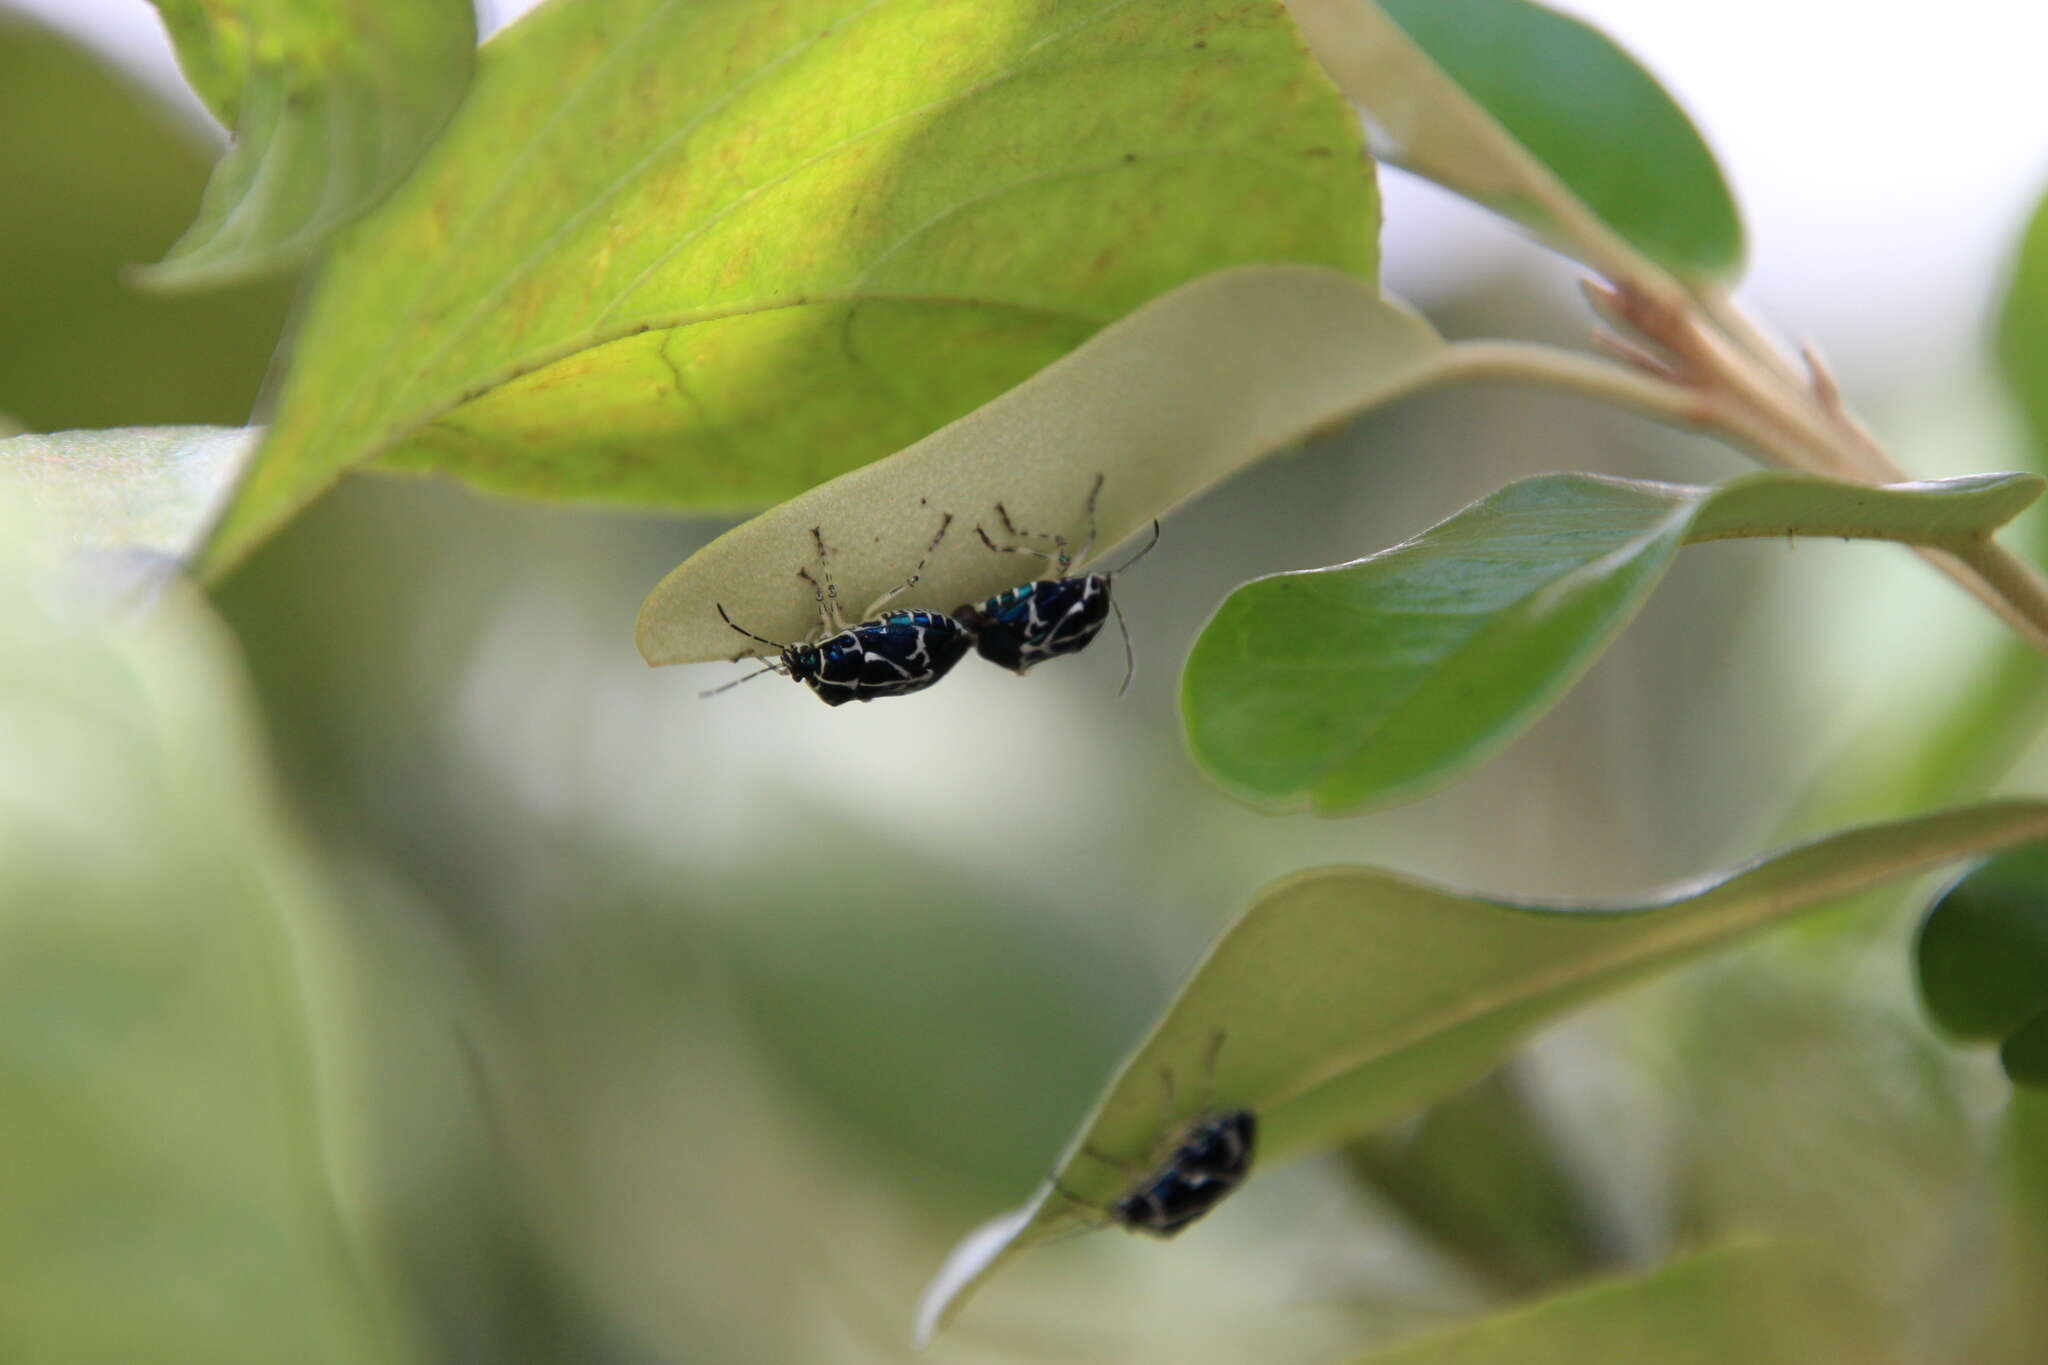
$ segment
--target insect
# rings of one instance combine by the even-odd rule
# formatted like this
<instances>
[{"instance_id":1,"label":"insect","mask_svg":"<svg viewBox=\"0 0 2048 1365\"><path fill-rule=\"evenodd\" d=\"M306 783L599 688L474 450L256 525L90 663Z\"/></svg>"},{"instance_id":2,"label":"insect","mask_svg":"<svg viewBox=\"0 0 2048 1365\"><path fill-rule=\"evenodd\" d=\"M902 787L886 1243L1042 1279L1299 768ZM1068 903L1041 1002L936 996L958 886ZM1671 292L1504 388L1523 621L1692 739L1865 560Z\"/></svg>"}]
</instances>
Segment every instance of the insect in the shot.
<instances>
[{"instance_id":1,"label":"insect","mask_svg":"<svg viewBox=\"0 0 2048 1365\"><path fill-rule=\"evenodd\" d=\"M1031 538L1051 541L1051 551L1031 549L1018 543L999 547L980 524L976 533L992 552L1040 554L1058 575L1018 585L979 603L956 607L953 615L973 639L976 650L984 659L1022 675L1041 661L1083 650L1096 636L1114 609L1125 641L1127 666L1124 687L1127 691L1134 667L1128 630L1110 595L1111 579L1146 555L1158 541L1158 522L1153 522L1153 540L1122 566L1110 572L1071 575L1067 572L1077 559L1085 561L1095 541L1095 508L1105 477L1098 475L1085 502L1089 533L1077 556L1070 552L1065 536L1023 531L1013 523L1005 506L998 502L994 509L1013 542Z\"/></svg>"},{"instance_id":2,"label":"insect","mask_svg":"<svg viewBox=\"0 0 2048 1365\"><path fill-rule=\"evenodd\" d=\"M1178 1137L1169 1158L1115 1203L1110 1214L1119 1225L1163 1238L1171 1237L1202 1216L1242 1183L1248 1174L1255 1150L1257 1119L1252 1111L1239 1109L1203 1114L1189 1124Z\"/></svg>"},{"instance_id":3,"label":"insect","mask_svg":"<svg viewBox=\"0 0 2048 1365\"><path fill-rule=\"evenodd\" d=\"M802 568L797 575L813 585L818 600L821 625L812 638L788 644L767 639L733 622L721 603L716 606L721 617L734 631L779 650L779 659L756 672L699 695L708 697L773 671L807 685L828 706L918 692L941 680L971 648L971 636L953 616L924 609L881 610L887 602L917 583L927 560L943 539L953 519L949 512L910 577L875 600L858 624L847 626L829 570L827 548L820 528L811 528L823 583Z\"/></svg>"},{"instance_id":4,"label":"insect","mask_svg":"<svg viewBox=\"0 0 2048 1365\"><path fill-rule=\"evenodd\" d=\"M1255 1112L1242 1108L1220 1109L1211 1104L1182 1122L1162 1149L1165 1154L1149 1168L1133 1171L1126 1164L1088 1147L1081 1150L1098 1162L1127 1171L1134 1181L1107 1211L1109 1219L1123 1228L1169 1239L1209 1211L1248 1177L1255 1151L1258 1122ZM1205 1068L1213 1083L1214 1064L1224 1037L1215 1033L1207 1053ZM1166 1107L1172 1111L1174 1089L1172 1071L1162 1071ZM1055 1184L1055 1188L1079 1204L1086 1202Z\"/></svg>"}]
</instances>

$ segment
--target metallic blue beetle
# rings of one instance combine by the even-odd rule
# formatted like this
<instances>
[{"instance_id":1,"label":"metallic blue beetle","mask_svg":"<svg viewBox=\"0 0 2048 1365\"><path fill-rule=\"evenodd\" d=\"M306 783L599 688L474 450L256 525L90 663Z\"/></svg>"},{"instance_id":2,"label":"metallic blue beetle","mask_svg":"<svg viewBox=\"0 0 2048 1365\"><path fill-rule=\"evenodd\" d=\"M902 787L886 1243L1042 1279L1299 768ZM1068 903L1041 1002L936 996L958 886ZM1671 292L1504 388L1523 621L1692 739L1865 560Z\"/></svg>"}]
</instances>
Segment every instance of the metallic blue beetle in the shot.
<instances>
[{"instance_id":1,"label":"metallic blue beetle","mask_svg":"<svg viewBox=\"0 0 2048 1365\"><path fill-rule=\"evenodd\" d=\"M1107 1210L1066 1189L1054 1176L1053 1188L1077 1204L1104 1212L1109 1220L1124 1228L1163 1238L1171 1237L1201 1217L1248 1178L1255 1154L1258 1118L1250 1109L1217 1107L1211 1102L1180 1124L1150 1167L1137 1168L1085 1145L1082 1153L1103 1164L1125 1172L1132 1182ZM1215 1065L1225 1037L1220 1031L1213 1035L1203 1064L1213 1093ZM1173 1071L1161 1068L1167 1110L1174 1109Z\"/></svg>"},{"instance_id":2,"label":"metallic blue beetle","mask_svg":"<svg viewBox=\"0 0 2048 1365\"><path fill-rule=\"evenodd\" d=\"M1039 580L1005 590L979 604L958 606L952 614L972 638L975 649L988 661L1021 674L1045 659L1080 651L1097 636L1112 609L1109 575L1091 574L1084 576Z\"/></svg>"},{"instance_id":3,"label":"metallic blue beetle","mask_svg":"<svg viewBox=\"0 0 2048 1365\"><path fill-rule=\"evenodd\" d=\"M953 517L948 513L913 574L874 603L858 625L845 624L826 563L827 550L819 528L812 528L824 584L800 568L797 573L815 588L824 638L785 644L759 636L734 623L721 604L716 607L722 619L736 632L780 650L778 662L702 695L711 696L771 671L805 684L830 707L922 691L940 680L968 653L973 638L953 616L924 609L880 610L888 601L918 582L926 560L944 537Z\"/></svg>"},{"instance_id":4,"label":"metallic blue beetle","mask_svg":"<svg viewBox=\"0 0 2048 1365\"><path fill-rule=\"evenodd\" d=\"M959 622L945 614L922 609L903 609L887 612L814 643L802 642L781 646L780 662L761 671L779 672L808 685L826 705L837 706L850 701L867 702L881 697L907 695L935 684L965 656L972 641ZM771 645L777 644L734 625L735 629ZM720 615L733 624L720 606Z\"/></svg>"},{"instance_id":5,"label":"metallic blue beetle","mask_svg":"<svg viewBox=\"0 0 2048 1365\"><path fill-rule=\"evenodd\" d=\"M1245 1109L1202 1115L1184 1131L1167 1160L1114 1205L1110 1216L1121 1226L1163 1238L1171 1237L1202 1216L1241 1184L1249 1172L1254 1153L1257 1127L1256 1115Z\"/></svg>"},{"instance_id":6,"label":"metallic blue beetle","mask_svg":"<svg viewBox=\"0 0 2048 1365\"><path fill-rule=\"evenodd\" d=\"M1157 543L1158 525L1155 521L1153 541L1116 571L1069 576L1067 571L1077 558L1085 560L1095 540L1095 507L1104 479L1098 475L1086 502L1088 536L1077 556L1070 553L1065 536L1023 531L1014 525L1003 503L994 506L1003 528L1014 541L1032 537L1052 541L1052 551L1037 550L1014 544L999 547L979 524L975 530L985 545L994 552L1037 554L1045 558L1059 576L1024 583L975 604L958 606L952 614L972 638L976 650L984 659L1022 675L1041 661L1078 652L1092 642L1115 607L1111 595L1111 578L1136 562ZM1127 672L1124 686L1129 685L1132 660L1126 629Z\"/></svg>"}]
</instances>

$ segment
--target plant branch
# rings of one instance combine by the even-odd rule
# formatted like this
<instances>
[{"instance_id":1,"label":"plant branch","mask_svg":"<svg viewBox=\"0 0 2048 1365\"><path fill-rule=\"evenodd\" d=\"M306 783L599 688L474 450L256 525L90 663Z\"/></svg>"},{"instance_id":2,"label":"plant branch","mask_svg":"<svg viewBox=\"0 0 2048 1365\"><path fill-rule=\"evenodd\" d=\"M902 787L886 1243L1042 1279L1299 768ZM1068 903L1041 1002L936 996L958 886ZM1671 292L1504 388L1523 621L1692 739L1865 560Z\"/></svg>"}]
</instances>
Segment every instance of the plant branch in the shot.
<instances>
[{"instance_id":1,"label":"plant branch","mask_svg":"<svg viewBox=\"0 0 2048 1365\"><path fill-rule=\"evenodd\" d=\"M1950 555L1932 552L1929 558L1987 603L2035 646L2048 654L2048 581L2033 565L1987 535Z\"/></svg>"},{"instance_id":2,"label":"plant branch","mask_svg":"<svg viewBox=\"0 0 2048 1365\"><path fill-rule=\"evenodd\" d=\"M1424 382L1426 386L1477 380L1490 380L1562 389L1683 425L1704 425L1706 416L1696 395L1667 378L1547 344L1498 340L1448 342L1445 354L1432 366Z\"/></svg>"},{"instance_id":3,"label":"plant branch","mask_svg":"<svg viewBox=\"0 0 2048 1365\"><path fill-rule=\"evenodd\" d=\"M1623 364L1544 344L1497 340L1452 342L1423 383L1428 386L1481 379L1560 389L1733 441L1771 465L1864 483L1905 482L1909 477L1847 411L1831 377L1815 356L1800 369L1780 355L1767 364L1706 323L1704 310L1672 309L1628 291L1589 286L1588 295L1601 315L1655 346L1655 353L1616 337L1611 348ZM2048 654L2048 580L2034 566L1988 538L1949 550L1919 549L1929 563L1976 597L2033 646ZM1745 334L1760 346L1768 340L1744 319Z\"/></svg>"},{"instance_id":4,"label":"plant branch","mask_svg":"<svg viewBox=\"0 0 2048 1365\"><path fill-rule=\"evenodd\" d=\"M1781 426L1752 411L1681 382L1676 372L1657 368L1664 363L1617 340L1614 352L1635 368L1545 344L1497 340L1453 342L1423 380L1424 387L1474 380L1487 380L1558 389L1636 411L1665 422L1736 440L1762 461L1789 469L1812 469L1810 462L1785 456L1788 442L1795 439Z\"/></svg>"},{"instance_id":5,"label":"plant branch","mask_svg":"<svg viewBox=\"0 0 2048 1365\"><path fill-rule=\"evenodd\" d=\"M1695 395L1705 416L1691 424L1717 429L1781 466L1864 483L1901 482L1910 478L1848 409L1820 358L1808 351L1803 367L1796 365L1724 296L1674 296L1668 287L1646 289L1625 280L1610 287L1589 284L1586 294L1598 313L1630 339L1650 344L1659 381ZM2033 646L2048 654L2048 581L2036 567L1987 538L1949 552L1923 549L1922 556L1993 610ZM1660 287L1673 282L1658 274Z\"/></svg>"}]
</instances>

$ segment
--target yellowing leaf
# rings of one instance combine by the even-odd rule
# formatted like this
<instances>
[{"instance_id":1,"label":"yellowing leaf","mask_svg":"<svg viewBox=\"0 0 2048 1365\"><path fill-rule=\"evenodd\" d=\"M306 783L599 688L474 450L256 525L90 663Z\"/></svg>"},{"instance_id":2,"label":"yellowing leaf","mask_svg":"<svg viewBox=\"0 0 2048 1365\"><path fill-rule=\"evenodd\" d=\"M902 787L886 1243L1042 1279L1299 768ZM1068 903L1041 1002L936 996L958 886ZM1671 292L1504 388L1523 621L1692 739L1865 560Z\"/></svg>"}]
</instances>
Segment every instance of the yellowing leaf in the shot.
<instances>
[{"instance_id":1,"label":"yellowing leaf","mask_svg":"<svg viewBox=\"0 0 2048 1365\"><path fill-rule=\"evenodd\" d=\"M206 558L217 573L355 464L447 473L508 493L673 507L732 508L783 499L907 445L1009 388L1134 307L1195 276L1242 262L1299 260L1372 276L1377 202L1355 119L1301 45L1277 0L808 0L772 5L753 0L608 0L543 7L485 46L465 107L412 178L332 255L309 302L271 437Z\"/></svg>"}]
</instances>

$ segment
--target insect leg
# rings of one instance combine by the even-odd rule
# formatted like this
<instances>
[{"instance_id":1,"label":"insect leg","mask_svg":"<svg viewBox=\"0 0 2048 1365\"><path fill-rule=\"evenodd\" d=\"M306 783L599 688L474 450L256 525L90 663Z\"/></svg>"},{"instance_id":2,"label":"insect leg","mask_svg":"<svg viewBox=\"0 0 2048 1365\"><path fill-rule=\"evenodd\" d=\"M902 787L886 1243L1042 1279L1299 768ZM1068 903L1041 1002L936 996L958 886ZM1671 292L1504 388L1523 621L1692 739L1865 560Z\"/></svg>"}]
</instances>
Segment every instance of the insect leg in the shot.
<instances>
[{"instance_id":1,"label":"insect leg","mask_svg":"<svg viewBox=\"0 0 2048 1365\"><path fill-rule=\"evenodd\" d=\"M1103 473L1098 473L1091 488L1085 503L1084 514L1087 527L1087 536L1080 551L1074 557L1074 561L1085 564L1091 555L1096 538L1097 524L1096 511L1098 499L1106 477Z\"/></svg>"},{"instance_id":2,"label":"insect leg","mask_svg":"<svg viewBox=\"0 0 2048 1365\"><path fill-rule=\"evenodd\" d=\"M839 607L836 585L833 581L829 569L827 545L822 536L821 528L814 526L810 532L816 548L820 573L823 578L823 586L805 570L798 569L799 576L812 583L816 590L824 635L836 634L846 629L846 624Z\"/></svg>"},{"instance_id":3,"label":"insect leg","mask_svg":"<svg viewBox=\"0 0 2048 1365\"><path fill-rule=\"evenodd\" d=\"M983 528L977 525L977 533L988 548L1000 552L1021 553L1040 556L1056 569L1057 576L1064 577L1073 560L1064 535L1038 532L1016 527L1004 503L998 502L994 507L1005 532L1014 542L1033 538L1052 542L1053 549L1049 551L1014 544L1007 546L997 546Z\"/></svg>"},{"instance_id":4,"label":"insect leg","mask_svg":"<svg viewBox=\"0 0 2048 1365\"><path fill-rule=\"evenodd\" d=\"M868 608L863 619L871 620L877 616L883 606L900 594L918 583L929 559L943 540L954 518L951 512L943 514L938 530L908 578L876 599Z\"/></svg>"}]
</instances>

